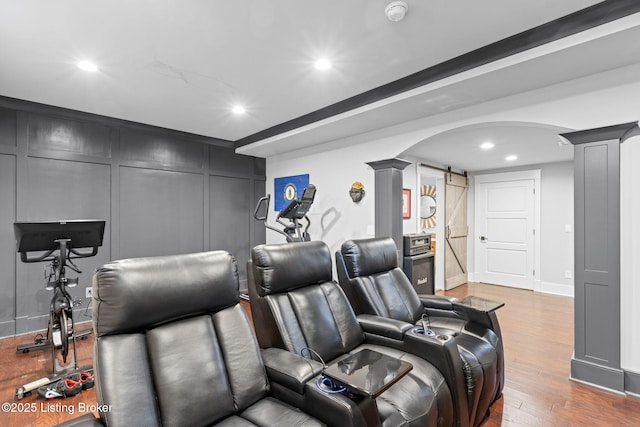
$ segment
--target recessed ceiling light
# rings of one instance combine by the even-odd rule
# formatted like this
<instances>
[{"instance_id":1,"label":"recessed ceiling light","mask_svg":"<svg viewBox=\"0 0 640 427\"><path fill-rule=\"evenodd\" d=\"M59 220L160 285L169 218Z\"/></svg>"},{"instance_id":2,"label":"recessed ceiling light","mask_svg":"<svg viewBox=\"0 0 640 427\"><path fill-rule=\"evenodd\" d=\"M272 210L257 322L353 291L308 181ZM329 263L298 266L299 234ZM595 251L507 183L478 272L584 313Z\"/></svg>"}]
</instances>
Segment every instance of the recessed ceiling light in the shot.
<instances>
[{"instance_id":1,"label":"recessed ceiling light","mask_svg":"<svg viewBox=\"0 0 640 427\"><path fill-rule=\"evenodd\" d=\"M480 147L481 149L486 150L493 148L495 145L494 143L490 142L485 142L480 145Z\"/></svg>"},{"instance_id":2,"label":"recessed ceiling light","mask_svg":"<svg viewBox=\"0 0 640 427\"><path fill-rule=\"evenodd\" d=\"M509 155L505 157L505 160L508 161L513 161L518 159L518 156L516 155Z\"/></svg>"},{"instance_id":3,"label":"recessed ceiling light","mask_svg":"<svg viewBox=\"0 0 640 427\"><path fill-rule=\"evenodd\" d=\"M321 70L327 70L331 68L332 66L331 62L327 59L325 58L321 58L316 61L314 65L316 69Z\"/></svg>"},{"instance_id":4,"label":"recessed ceiling light","mask_svg":"<svg viewBox=\"0 0 640 427\"><path fill-rule=\"evenodd\" d=\"M240 105L237 105L232 108L232 112L236 114L244 114L246 111L244 107Z\"/></svg>"},{"instance_id":5,"label":"recessed ceiling light","mask_svg":"<svg viewBox=\"0 0 640 427\"><path fill-rule=\"evenodd\" d=\"M79 61L77 64L78 68L83 69L81 70L93 72L98 71L98 69L97 65L92 62L88 61Z\"/></svg>"}]
</instances>

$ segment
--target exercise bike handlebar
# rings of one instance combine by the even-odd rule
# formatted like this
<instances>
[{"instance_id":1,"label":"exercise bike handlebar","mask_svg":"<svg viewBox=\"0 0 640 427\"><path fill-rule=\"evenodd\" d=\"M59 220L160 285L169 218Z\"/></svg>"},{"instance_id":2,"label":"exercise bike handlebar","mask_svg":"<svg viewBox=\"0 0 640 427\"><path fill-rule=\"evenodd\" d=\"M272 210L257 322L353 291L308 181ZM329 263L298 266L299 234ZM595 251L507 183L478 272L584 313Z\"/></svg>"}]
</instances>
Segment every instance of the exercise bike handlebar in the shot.
<instances>
[{"instance_id":1,"label":"exercise bike handlebar","mask_svg":"<svg viewBox=\"0 0 640 427\"><path fill-rule=\"evenodd\" d=\"M21 261L25 263L42 262L50 261L58 257L53 254L60 248L56 248L51 250L46 251L44 254L36 255L29 257L29 252L20 252ZM98 247L94 247L90 249L90 252L80 252L73 248L67 248L69 253L65 258L68 260L71 259L90 257L97 255L98 251Z\"/></svg>"},{"instance_id":2,"label":"exercise bike handlebar","mask_svg":"<svg viewBox=\"0 0 640 427\"><path fill-rule=\"evenodd\" d=\"M27 263L46 261L52 260L55 257L49 258L47 257L51 256L57 249L51 249L53 250L46 251L44 254L30 258L28 256L29 252L20 252L21 260L22 262Z\"/></svg>"}]
</instances>

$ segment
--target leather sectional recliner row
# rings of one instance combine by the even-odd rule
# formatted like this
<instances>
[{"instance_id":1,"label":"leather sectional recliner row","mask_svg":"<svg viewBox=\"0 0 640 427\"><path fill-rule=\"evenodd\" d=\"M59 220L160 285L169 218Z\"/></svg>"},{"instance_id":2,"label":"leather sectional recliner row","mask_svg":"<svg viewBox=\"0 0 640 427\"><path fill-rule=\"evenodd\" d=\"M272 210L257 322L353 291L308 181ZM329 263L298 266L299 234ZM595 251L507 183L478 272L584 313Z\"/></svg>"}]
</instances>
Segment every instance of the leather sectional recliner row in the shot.
<instances>
[{"instance_id":1,"label":"leather sectional recliner row","mask_svg":"<svg viewBox=\"0 0 640 427\"><path fill-rule=\"evenodd\" d=\"M417 295L397 264L396 246L391 239L369 239L346 242L336 256L339 284L333 280L333 265L330 251L322 241L255 246L248 267L249 296L255 332L239 302L239 282L235 259L225 251L113 261L94 272L93 284L94 366L98 404L107 409L96 418L89 414L63 424L67 426L318 426L476 426L482 422L491 404L499 397L504 383L504 361L500 331L495 312L471 309L452 298ZM338 364L344 371L346 362L365 349L388 360L408 362L412 369L374 398L349 386L333 389L336 384L323 374L328 365ZM363 371L365 381L377 373Z\"/></svg>"}]
</instances>

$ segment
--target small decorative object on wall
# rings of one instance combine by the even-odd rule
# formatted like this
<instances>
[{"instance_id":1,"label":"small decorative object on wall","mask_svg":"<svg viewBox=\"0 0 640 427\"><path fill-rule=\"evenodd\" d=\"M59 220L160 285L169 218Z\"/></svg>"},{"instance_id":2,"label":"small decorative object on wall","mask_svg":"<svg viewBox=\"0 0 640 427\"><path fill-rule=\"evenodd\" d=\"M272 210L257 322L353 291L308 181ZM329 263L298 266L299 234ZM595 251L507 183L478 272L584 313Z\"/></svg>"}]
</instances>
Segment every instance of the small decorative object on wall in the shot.
<instances>
[{"instance_id":1,"label":"small decorative object on wall","mask_svg":"<svg viewBox=\"0 0 640 427\"><path fill-rule=\"evenodd\" d=\"M422 185L420 193L420 225L421 229L426 229L435 227L436 221L436 187L431 185Z\"/></svg>"},{"instance_id":2,"label":"small decorative object on wall","mask_svg":"<svg viewBox=\"0 0 640 427\"><path fill-rule=\"evenodd\" d=\"M402 218L405 219L410 219L411 217L411 190L409 189L403 189L402 192Z\"/></svg>"},{"instance_id":3,"label":"small decorative object on wall","mask_svg":"<svg viewBox=\"0 0 640 427\"><path fill-rule=\"evenodd\" d=\"M350 191L349 189L349 194L354 203L358 203L361 201L365 194L364 186L363 185L360 181L357 181L352 184Z\"/></svg>"},{"instance_id":4,"label":"small decorative object on wall","mask_svg":"<svg viewBox=\"0 0 640 427\"><path fill-rule=\"evenodd\" d=\"M274 180L274 210L279 211L285 208L293 199L301 196L304 190L309 184L309 174L299 175L276 178Z\"/></svg>"}]
</instances>

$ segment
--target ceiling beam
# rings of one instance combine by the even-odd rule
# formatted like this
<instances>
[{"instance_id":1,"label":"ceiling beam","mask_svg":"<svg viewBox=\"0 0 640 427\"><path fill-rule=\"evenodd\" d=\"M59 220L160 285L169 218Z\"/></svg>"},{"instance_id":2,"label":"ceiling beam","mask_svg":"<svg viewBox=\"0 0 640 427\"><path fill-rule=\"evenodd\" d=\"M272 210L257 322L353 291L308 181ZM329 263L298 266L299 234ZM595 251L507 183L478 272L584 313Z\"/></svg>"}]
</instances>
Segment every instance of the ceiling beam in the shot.
<instances>
[{"instance_id":1,"label":"ceiling beam","mask_svg":"<svg viewBox=\"0 0 640 427\"><path fill-rule=\"evenodd\" d=\"M263 130L235 141L236 148L269 138L390 97L463 72L572 35L615 20L640 12L640 0L607 0L602 2L485 46L386 84L269 128Z\"/></svg>"}]
</instances>

